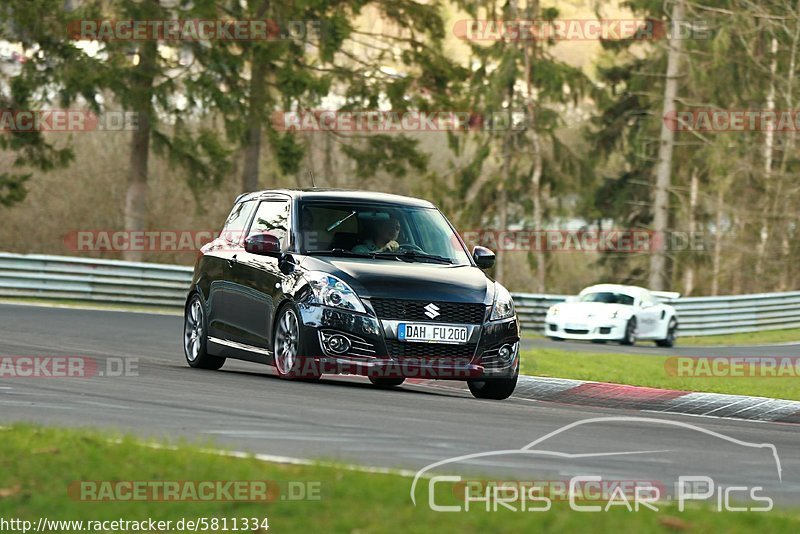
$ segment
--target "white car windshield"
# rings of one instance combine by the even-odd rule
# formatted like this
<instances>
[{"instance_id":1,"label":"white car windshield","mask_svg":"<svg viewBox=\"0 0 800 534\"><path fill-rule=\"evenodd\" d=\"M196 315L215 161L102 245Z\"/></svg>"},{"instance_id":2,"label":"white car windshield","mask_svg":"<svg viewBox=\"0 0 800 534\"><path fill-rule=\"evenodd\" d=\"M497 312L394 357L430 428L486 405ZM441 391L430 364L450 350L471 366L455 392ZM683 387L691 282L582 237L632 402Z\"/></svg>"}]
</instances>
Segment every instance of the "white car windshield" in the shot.
<instances>
[{"instance_id":1,"label":"white car windshield","mask_svg":"<svg viewBox=\"0 0 800 534\"><path fill-rule=\"evenodd\" d=\"M578 302L597 302L613 304L629 305L632 306L634 302L634 298L626 294L611 292L595 292L581 295Z\"/></svg>"}]
</instances>

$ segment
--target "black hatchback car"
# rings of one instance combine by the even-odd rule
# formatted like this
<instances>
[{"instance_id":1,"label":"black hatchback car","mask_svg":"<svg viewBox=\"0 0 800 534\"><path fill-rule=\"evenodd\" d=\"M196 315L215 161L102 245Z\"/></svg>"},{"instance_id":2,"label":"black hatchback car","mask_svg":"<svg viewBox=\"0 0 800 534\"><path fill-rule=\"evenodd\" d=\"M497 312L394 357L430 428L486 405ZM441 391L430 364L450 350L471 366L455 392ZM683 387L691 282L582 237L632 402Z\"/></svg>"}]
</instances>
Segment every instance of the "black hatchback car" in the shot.
<instances>
[{"instance_id":1,"label":"black hatchback car","mask_svg":"<svg viewBox=\"0 0 800 534\"><path fill-rule=\"evenodd\" d=\"M519 327L511 294L482 271L494 264L494 253L479 246L470 251L444 215L428 201L374 192L313 189L263 191L239 196L219 237L201 249L185 308L184 351L190 367L218 370L228 357L274 365L280 378L315 380L325 373L364 375L380 387L398 386L407 378L464 380L475 398L505 399L515 390L519 369Z\"/></svg>"}]
</instances>

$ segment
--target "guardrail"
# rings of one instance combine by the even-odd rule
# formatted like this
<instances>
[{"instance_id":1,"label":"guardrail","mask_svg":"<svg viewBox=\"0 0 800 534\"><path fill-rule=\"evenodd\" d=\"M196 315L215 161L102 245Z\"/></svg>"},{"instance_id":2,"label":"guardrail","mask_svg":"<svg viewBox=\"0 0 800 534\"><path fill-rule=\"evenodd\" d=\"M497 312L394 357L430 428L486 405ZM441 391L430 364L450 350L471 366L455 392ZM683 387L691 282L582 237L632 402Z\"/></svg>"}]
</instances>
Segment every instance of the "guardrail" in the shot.
<instances>
[{"instance_id":1,"label":"guardrail","mask_svg":"<svg viewBox=\"0 0 800 534\"><path fill-rule=\"evenodd\" d=\"M191 278L192 268L183 266L45 255L27 255L0 253L0 297L24 297L54 300L68 300L151 306L175 309L182 307ZM749 332L800 327L800 291L732 296L681 298L671 302L677 309L680 325L679 334L697 336ZM514 297L518 315L524 329L541 332L547 308L566 299L567 295L515 293Z\"/></svg>"},{"instance_id":2,"label":"guardrail","mask_svg":"<svg viewBox=\"0 0 800 534\"><path fill-rule=\"evenodd\" d=\"M192 268L180 266L46 255L25 255L0 253L0 297L25 297L60 300L74 300L123 304L132 304L172 308L183 306L192 273Z\"/></svg>"}]
</instances>

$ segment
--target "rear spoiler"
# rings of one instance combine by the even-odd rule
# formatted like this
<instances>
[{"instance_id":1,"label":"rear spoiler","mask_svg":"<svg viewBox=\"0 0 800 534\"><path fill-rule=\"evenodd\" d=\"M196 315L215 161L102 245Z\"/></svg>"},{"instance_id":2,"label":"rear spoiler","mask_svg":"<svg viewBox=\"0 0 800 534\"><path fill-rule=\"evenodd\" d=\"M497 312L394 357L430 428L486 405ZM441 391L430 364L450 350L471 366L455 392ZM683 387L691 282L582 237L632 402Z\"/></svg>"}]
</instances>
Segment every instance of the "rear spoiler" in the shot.
<instances>
[{"instance_id":1,"label":"rear spoiler","mask_svg":"<svg viewBox=\"0 0 800 534\"><path fill-rule=\"evenodd\" d=\"M655 297L667 300L674 300L680 298L680 293L676 292L656 291L650 291L651 295Z\"/></svg>"}]
</instances>

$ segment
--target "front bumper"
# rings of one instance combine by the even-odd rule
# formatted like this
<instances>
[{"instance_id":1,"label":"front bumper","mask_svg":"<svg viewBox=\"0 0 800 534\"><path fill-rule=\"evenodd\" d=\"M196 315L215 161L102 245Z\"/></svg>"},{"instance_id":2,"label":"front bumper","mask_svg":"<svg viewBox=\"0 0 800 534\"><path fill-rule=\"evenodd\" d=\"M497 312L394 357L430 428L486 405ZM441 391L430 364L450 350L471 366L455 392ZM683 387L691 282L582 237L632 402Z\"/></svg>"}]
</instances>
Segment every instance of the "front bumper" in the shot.
<instances>
[{"instance_id":1,"label":"front bumper","mask_svg":"<svg viewBox=\"0 0 800 534\"><path fill-rule=\"evenodd\" d=\"M622 319L599 319L567 320L546 316L544 334L548 337L563 339L582 340L620 340L624 338L627 324L626 320Z\"/></svg>"},{"instance_id":2,"label":"front bumper","mask_svg":"<svg viewBox=\"0 0 800 534\"><path fill-rule=\"evenodd\" d=\"M373 377L463 380L512 377L519 369L519 324L516 317L477 325L469 325L467 344L453 345L406 342L397 340L397 320L382 320L372 316L311 304L300 304L303 344L307 352L306 358L313 359L325 374L354 374ZM347 337L350 348L343 354L334 353L324 341L334 334Z\"/></svg>"}]
</instances>

